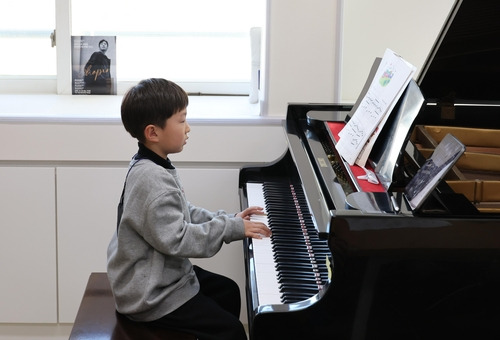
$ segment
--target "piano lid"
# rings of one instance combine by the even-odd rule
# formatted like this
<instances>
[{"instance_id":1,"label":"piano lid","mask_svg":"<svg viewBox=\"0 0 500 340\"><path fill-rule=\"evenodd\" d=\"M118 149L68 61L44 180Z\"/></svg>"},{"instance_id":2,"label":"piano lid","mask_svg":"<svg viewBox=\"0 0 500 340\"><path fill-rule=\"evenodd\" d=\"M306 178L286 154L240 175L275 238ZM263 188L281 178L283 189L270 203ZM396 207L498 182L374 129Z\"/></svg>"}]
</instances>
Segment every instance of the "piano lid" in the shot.
<instances>
[{"instance_id":1,"label":"piano lid","mask_svg":"<svg viewBox=\"0 0 500 340\"><path fill-rule=\"evenodd\" d=\"M499 102L500 98L499 82L500 74L500 1L496 0L457 0L452 9L435 44L432 49L419 75L417 82L427 101L453 103L490 103L494 101Z\"/></svg>"}]
</instances>

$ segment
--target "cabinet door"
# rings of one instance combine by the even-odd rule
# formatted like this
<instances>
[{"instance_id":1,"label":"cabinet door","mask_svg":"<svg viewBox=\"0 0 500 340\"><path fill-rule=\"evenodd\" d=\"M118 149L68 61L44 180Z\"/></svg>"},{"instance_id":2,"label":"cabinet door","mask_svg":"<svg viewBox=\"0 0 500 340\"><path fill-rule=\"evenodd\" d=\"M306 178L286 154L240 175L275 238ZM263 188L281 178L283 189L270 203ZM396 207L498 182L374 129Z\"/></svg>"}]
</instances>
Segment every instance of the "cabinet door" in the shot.
<instances>
[{"instance_id":1,"label":"cabinet door","mask_svg":"<svg viewBox=\"0 0 500 340\"><path fill-rule=\"evenodd\" d=\"M113 233L116 229L117 206L121 193L127 169L123 168L72 168L58 167L57 172L58 264L59 307L59 322L66 323L74 322L89 276L91 272L105 272L107 260L106 254L108 244Z\"/></svg>"},{"instance_id":2,"label":"cabinet door","mask_svg":"<svg viewBox=\"0 0 500 340\"><path fill-rule=\"evenodd\" d=\"M25 167L0 167L0 174L0 323L57 323L56 247L55 196L55 168Z\"/></svg>"}]
</instances>

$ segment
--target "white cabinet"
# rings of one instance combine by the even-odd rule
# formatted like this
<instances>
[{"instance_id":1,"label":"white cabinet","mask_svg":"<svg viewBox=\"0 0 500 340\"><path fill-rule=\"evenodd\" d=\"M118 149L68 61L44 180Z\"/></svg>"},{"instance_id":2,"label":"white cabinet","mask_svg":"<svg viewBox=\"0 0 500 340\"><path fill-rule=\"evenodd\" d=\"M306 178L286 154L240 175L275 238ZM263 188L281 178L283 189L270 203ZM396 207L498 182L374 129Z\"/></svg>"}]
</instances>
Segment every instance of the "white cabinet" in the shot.
<instances>
[{"instance_id":1,"label":"white cabinet","mask_svg":"<svg viewBox=\"0 0 500 340\"><path fill-rule=\"evenodd\" d=\"M235 213L239 212L240 207L238 187L239 173L239 168L229 168L225 169L213 168L203 168L178 168L178 172L187 198L191 203L197 206L202 207L211 211L224 210L228 213Z\"/></svg>"},{"instance_id":2,"label":"white cabinet","mask_svg":"<svg viewBox=\"0 0 500 340\"><path fill-rule=\"evenodd\" d=\"M0 167L0 319L0 323L57 323L57 316L56 251L55 192L55 171L53 167Z\"/></svg>"},{"instance_id":3,"label":"white cabinet","mask_svg":"<svg viewBox=\"0 0 500 340\"><path fill-rule=\"evenodd\" d=\"M58 246L58 266L59 312L59 323L70 323L74 322L90 273L99 271L106 272L106 253L108 244L113 233L116 229L117 206L121 193L127 169L123 168L82 168L61 167L57 169L57 210L58 226L57 230Z\"/></svg>"}]
</instances>

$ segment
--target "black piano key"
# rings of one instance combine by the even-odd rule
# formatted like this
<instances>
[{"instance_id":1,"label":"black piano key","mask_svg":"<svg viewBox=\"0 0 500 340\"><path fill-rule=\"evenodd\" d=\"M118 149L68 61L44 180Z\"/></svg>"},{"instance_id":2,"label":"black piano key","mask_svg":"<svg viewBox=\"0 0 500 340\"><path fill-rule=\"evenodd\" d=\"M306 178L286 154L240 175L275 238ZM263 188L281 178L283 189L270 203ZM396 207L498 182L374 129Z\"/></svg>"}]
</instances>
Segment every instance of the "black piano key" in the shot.
<instances>
[{"instance_id":1,"label":"black piano key","mask_svg":"<svg viewBox=\"0 0 500 340\"><path fill-rule=\"evenodd\" d=\"M299 270L291 268L280 268L280 270L278 274L278 278L284 279L288 277L299 277L313 279L320 277L320 274L316 273L313 271L303 270Z\"/></svg>"},{"instance_id":2,"label":"black piano key","mask_svg":"<svg viewBox=\"0 0 500 340\"><path fill-rule=\"evenodd\" d=\"M315 287L310 287L302 285L294 286L290 285L290 286L285 285L281 287L280 286L281 291L286 294L286 293L291 294L307 294L308 298L319 292L319 288L317 286Z\"/></svg>"},{"instance_id":3,"label":"black piano key","mask_svg":"<svg viewBox=\"0 0 500 340\"><path fill-rule=\"evenodd\" d=\"M290 274L286 273L282 275L281 274L278 278L278 283L286 282L289 280L297 280L310 284L314 284L318 285L324 283L325 281L320 277L322 276L310 275L313 273L309 273L309 275L301 275L296 273L292 273Z\"/></svg>"},{"instance_id":4,"label":"black piano key","mask_svg":"<svg viewBox=\"0 0 500 340\"><path fill-rule=\"evenodd\" d=\"M282 299L284 302L285 303L292 303L301 301L306 300L312 296L312 295L304 293L298 292L286 292L285 294L284 292Z\"/></svg>"},{"instance_id":5,"label":"black piano key","mask_svg":"<svg viewBox=\"0 0 500 340\"><path fill-rule=\"evenodd\" d=\"M277 273L277 278L282 280L298 278L298 279L317 280L320 276L320 274L315 272L311 270L301 270L298 268L279 268L282 270Z\"/></svg>"},{"instance_id":6,"label":"black piano key","mask_svg":"<svg viewBox=\"0 0 500 340\"><path fill-rule=\"evenodd\" d=\"M300 277L290 277L288 278L280 278L279 282L281 286L294 287L298 288L302 287L310 289L313 288L317 291L321 283L321 281Z\"/></svg>"},{"instance_id":7,"label":"black piano key","mask_svg":"<svg viewBox=\"0 0 500 340\"><path fill-rule=\"evenodd\" d=\"M311 263L318 264L318 263L315 258L310 259L312 258L301 257L295 258L289 256L285 256L277 255L279 256L274 256L274 259L282 263Z\"/></svg>"},{"instance_id":8,"label":"black piano key","mask_svg":"<svg viewBox=\"0 0 500 340\"><path fill-rule=\"evenodd\" d=\"M272 231L271 241L273 252L273 257L278 274L277 280L280 284L281 300L285 303L289 303L304 300L316 294L322 285L327 282L326 256L330 254L326 241L320 240L311 215L308 208L307 201L300 185L277 183L264 183L264 197L269 227Z\"/></svg>"}]
</instances>

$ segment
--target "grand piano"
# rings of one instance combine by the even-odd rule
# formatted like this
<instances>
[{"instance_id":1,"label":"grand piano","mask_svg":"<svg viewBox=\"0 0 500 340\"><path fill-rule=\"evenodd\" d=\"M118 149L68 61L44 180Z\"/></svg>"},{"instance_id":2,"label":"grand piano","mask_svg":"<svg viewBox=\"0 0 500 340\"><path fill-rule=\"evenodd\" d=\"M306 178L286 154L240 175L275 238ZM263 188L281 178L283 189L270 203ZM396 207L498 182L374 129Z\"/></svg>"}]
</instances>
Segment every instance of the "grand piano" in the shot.
<instances>
[{"instance_id":1,"label":"grand piano","mask_svg":"<svg viewBox=\"0 0 500 340\"><path fill-rule=\"evenodd\" d=\"M339 129L349 120L354 105L330 104L290 104L283 124L289 148L279 160L259 167L246 167L241 170L239 183L242 208L253 205L264 206L268 215L254 218L269 225L273 233L271 238L261 240L249 239L244 241L246 288L250 337L254 340L274 339L500 339L500 214L499 181L500 147L468 145L464 157L485 156L490 162L478 161L485 169L460 169L460 160L417 211L410 208L404 194L405 187L425 161L429 141L428 130L447 128L466 130L465 137L500 136L500 87L497 83L500 70L500 1L463 0L456 3L417 81L410 84L373 148L368 164L381 181L378 185L357 179L365 170L346 163L335 150ZM461 190L460 181L473 182L475 195L480 189L484 202ZM400 120L409 114L415 117L409 124Z\"/></svg>"}]
</instances>

